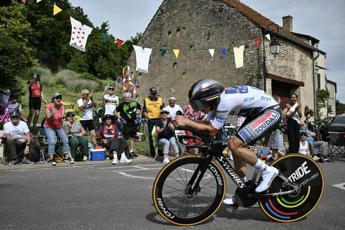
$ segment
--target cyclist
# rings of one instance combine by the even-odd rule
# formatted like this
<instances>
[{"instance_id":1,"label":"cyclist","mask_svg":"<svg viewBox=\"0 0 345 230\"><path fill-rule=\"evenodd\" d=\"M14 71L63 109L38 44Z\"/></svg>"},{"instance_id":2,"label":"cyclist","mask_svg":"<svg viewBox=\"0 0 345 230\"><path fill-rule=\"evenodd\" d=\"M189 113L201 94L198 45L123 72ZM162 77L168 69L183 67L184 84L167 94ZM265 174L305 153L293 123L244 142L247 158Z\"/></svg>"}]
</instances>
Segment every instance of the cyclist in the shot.
<instances>
[{"instance_id":1,"label":"cyclist","mask_svg":"<svg viewBox=\"0 0 345 230\"><path fill-rule=\"evenodd\" d=\"M243 181L246 182L246 162L258 169L262 172L262 179L254 192L261 193L268 189L272 181L278 174L278 169L267 165L257 158L255 153L245 147L254 143L279 125L282 117L282 112L277 102L271 96L266 94L264 91L251 86L243 85L239 85L227 88L217 81L209 79L202 79L193 84L188 93L188 99L194 110L208 113L209 122L205 123L198 123L183 116L177 116L173 123L175 127L184 127L188 129L202 131L207 133L211 136L215 136L225 123L229 115L235 115L247 117L246 119L238 130L235 135L231 137L228 143L233 155L234 163L235 168ZM234 204L234 197L229 197L223 201L227 204Z\"/></svg>"}]
</instances>

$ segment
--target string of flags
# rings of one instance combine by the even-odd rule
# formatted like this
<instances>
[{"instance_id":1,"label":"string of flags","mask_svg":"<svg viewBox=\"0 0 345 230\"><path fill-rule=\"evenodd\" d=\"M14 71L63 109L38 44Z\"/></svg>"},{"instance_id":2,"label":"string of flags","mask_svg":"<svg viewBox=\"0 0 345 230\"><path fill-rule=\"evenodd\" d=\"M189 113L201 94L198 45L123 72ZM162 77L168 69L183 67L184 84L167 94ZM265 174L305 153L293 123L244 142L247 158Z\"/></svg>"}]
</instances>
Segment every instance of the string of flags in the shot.
<instances>
[{"instance_id":1,"label":"string of flags","mask_svg":"<svg viewBox=\"0 0 345 230\"><path fill-rule=\"evenodd\" d=\"M133 45L136 57L136 65L137 63L136 71L146 73L148 73L148 67L150 59L150 56L152 52L152 49L139 46ZM244 64L243 59L244 55L244 51L246 47L245 45L242 45L237 47L233 47L233 54L235 62L235 68L239 68L243 67ZM161 57L164 57L168 51L172 51L176 59L181 54L181 50L186 50L188 49L176 49L160 48L159 51ZM188 50L189 51L208 51L211 57L212 61L216 53L216 49L212 48L213 49L206 49L208 50L202 49ZM226 57L228 54L228 48L224 47L223 47L219 49L219 52L221 57ZM261 42L258 38L255 41L255 46L259 46Z\"/></svg>"}]
</instances>

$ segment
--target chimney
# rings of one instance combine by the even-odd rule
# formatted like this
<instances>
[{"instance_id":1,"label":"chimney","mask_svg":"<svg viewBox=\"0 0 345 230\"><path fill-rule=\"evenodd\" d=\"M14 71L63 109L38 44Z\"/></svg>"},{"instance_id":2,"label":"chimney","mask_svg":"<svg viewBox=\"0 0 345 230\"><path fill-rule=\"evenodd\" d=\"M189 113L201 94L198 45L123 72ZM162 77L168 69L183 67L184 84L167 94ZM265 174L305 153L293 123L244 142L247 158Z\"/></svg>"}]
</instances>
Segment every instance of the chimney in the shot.
<instances>
[{"instance_id":1,"label":"chimney","mask_svg":"<svg viewBox=\"0 0 345 230\"><path fill-rule=\"evenodd\" d=\"M293 17L289 15L287 16L282 17L283 24L283 28L291 32L293 31Z\"/></svg>"}]
</instances>

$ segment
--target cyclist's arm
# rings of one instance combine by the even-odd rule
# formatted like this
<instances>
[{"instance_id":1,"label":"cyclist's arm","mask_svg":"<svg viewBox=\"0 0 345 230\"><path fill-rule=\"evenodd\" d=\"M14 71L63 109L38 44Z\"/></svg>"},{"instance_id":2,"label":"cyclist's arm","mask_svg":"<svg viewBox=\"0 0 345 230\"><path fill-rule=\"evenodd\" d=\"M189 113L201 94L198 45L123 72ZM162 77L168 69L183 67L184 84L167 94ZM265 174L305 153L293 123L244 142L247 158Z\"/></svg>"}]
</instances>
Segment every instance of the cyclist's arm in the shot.
<instances>
[{"instance_id":1,"label":"cyclist's arm","mask_svg":"<svg viewBox=\"0 0 345 230\"><path fill-rule=\"evenodd\" d=\"M217 129L210 124L209 122L205 123L199 123L191 120L183 116L176 116L175 120L173 122L174 127L182 127L196 131L199 133L198 131L201 131L201 133L207 132L206 133L211 136L215 136L217 133Z\"/></svg>"}]
</instances>

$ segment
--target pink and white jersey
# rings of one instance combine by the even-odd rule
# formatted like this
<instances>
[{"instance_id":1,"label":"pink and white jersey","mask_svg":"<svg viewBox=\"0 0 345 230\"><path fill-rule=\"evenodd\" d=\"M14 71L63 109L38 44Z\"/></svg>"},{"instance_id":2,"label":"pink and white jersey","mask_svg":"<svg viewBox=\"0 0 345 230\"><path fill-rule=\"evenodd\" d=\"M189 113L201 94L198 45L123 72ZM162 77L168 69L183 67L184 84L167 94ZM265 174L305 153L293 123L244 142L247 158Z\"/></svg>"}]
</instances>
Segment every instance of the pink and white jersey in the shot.
<instances>
[{"instance_id":1,"label":"pink and white jersey","mask_svg":"<svg viewBox=\"0 0 345 230\"><path fill-rule=\"evenodd\" d=\"M212 126L218 129L222 128L227 119L229 115L237 115L245 117L251 116L267 108L278 104L273 98L273 97L267 94L262 90L251 86L243 85L238 85L233 87L227 88L224 91L220 96L220 101L216 111L210 112L209 116Z\"/></svg>"}]
</instances>

